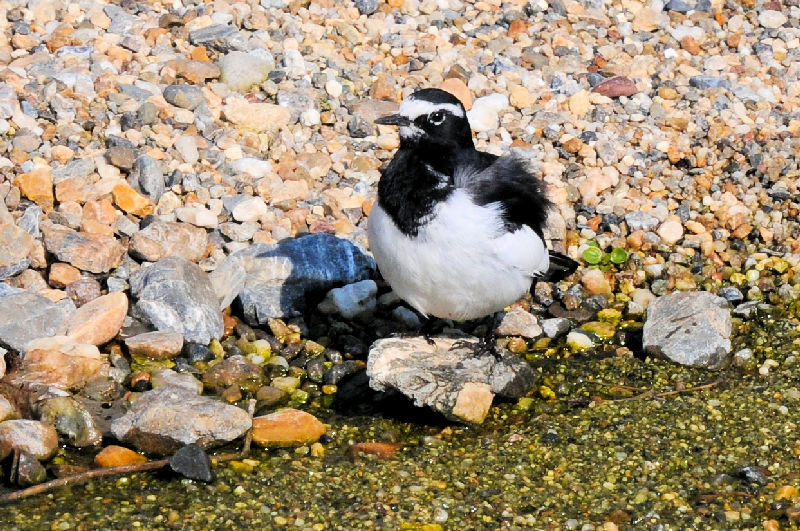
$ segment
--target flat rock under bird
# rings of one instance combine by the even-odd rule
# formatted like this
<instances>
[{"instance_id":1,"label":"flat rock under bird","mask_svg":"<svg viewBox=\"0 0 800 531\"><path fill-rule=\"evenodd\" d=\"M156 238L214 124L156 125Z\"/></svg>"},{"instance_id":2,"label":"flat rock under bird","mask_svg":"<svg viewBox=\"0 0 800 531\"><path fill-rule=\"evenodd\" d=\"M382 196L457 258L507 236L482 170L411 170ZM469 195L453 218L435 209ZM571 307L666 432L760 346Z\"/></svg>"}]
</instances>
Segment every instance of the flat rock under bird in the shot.
<instances>
[{"instance_id":1,"label":"flat rock under bird","mask_svg":"<svg viewBox=\"0 0 800 531\"><path fill-rule=\"evenodd\" d=\"M546 250L543 233L551 203L544 195L541 181L530 173L523 162L512 156L497 156L476 150L464 107L453 95L439 89L422 89L403 100L396 114L379 118L375 123L400 126L400 148L383 171L378 188L378 199L370 214L368 228L370 246L381 273L398 295L422 314L460 321L481 318L501 310L526 294L538 278L554 282L572 273L578 264L563 255Z\"/></svg>"}]
</instances>

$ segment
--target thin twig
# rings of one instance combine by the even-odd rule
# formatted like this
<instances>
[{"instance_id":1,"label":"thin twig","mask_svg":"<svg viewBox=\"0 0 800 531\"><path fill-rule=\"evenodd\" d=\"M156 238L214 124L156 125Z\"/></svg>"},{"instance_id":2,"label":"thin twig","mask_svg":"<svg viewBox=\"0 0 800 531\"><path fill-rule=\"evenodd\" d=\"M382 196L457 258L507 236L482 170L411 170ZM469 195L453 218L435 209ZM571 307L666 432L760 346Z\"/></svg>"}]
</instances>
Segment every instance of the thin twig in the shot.
<instances>
[{"instance_id":1,"label":"thin twig","mask_svg":"<svg viewBox=\"0 0 800 531\"><path fill-rule=\"evenodd\" d=\"M159 460L114 467L92 469L81 473L60 478L0 496L0 504L6 504L63 487L80 484L95 478L114 475L126 474L158 469L162 468L168 464L168 458Z\"/></svg>"},{"instance_id":2,"label":"thin twig","mask_svg":"<svg viewBox=\"0 0 800 531\"><path fill-rule=\"evenodd\" d=\"M64 477L5 494L0 496L0 505L3 505L48 492L67 486L78 485L99 477L128 474L160 469L169 464L169 458L114 467L92 469L76 474ZM252 437L252 428L248 430L241 453L228 453L209 457L214 464L241 459L249 454ZM256 401L251 399L248 408L248 412L251 418L253 417Z\"/></svg>"},{"instance_id":3,"label":"thin twig","mask_svg":"<svg viewBox=\"0 0 800 531\"><path fill-rule=\"evenodd\" d=\"M637 400L645 398L658 398L706 390L714 387L723 382L722 378L720 378L711 382L693 387L683 389L659 392L657 392L653 389L647 390L635 396L617 399L611 399L607 401L617 402Z\"/></svg>"}]
</instances>

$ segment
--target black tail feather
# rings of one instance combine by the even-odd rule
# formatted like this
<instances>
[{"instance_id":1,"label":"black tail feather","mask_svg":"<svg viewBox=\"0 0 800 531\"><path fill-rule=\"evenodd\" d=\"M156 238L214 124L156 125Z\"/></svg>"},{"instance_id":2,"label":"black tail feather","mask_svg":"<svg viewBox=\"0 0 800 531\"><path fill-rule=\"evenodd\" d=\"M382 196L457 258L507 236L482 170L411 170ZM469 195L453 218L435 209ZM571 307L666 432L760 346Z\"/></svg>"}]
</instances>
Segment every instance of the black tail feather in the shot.
<instances>
[{"instance_id":1,"label":"black tail feather","mask_svg":"<svg viewBox=\"0 0 800 531\"><path fill-rule=\"evenodd\" d=\"M567 277L576 271L579 264L565 255L554 251L549 251L549 257L550 263L548 271L540 279L549 282L557 282Z\"/></svg>"}]
</instances>

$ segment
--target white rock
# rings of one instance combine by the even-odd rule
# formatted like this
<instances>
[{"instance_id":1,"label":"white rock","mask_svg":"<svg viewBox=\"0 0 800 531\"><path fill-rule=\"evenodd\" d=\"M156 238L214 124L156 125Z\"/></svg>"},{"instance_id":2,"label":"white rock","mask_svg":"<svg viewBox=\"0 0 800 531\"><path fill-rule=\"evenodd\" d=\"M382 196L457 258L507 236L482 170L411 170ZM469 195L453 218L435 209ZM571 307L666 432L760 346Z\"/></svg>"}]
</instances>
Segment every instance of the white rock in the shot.
<instances>
[{"instance_id":1,"label":"white rock","mask_svg":"<svg viewBox=\"0 0 800 531\"><path fill-rule=\"evenodd\" d=\"M472 129L476 132L488 132L497 129L499 122L499 115L502 110L508 107L509 101L506 95L497 93L478 98L474 102L472 108L466 114Z\"/></svg>"},{"instance_id":2,"label":"white rock","mask_svg":"<svg viewBox=\"0 0 800 531\"><path fill-rule=\"evenodd\" d=\"M199 160L199 154L197 144L197 137L190 135L184 135L176 139L173 145L185 162L192 164Z\"/></svg>"},{"instance_id":3,"label":"white rock","mask_svg":"<svg viewBox=\"0 0 800 531\"><path fill-rule=\"evenodd\" d=\"M261 83L266 80L271 70L274 70L274 61L269 57L261 57L251 53L240 51L232 51L227 54L218 62L221 72L220 80L233 91L245 91L249 89L253 86Z\"/></svg>"},{"instance_id":4,"label":"white rock","mask_svg":"<svg viewBox=\"0 0 800 531\"><path fill-rule=\"evenodd\" d=\"M778 28L787 22L788 19L786 15L779 11L775 10L763 10L758 17L759 23L764 27L770 29Z\"/></svg>"},{"instance_id":5,"label":"white rock","mask_svg":"<svg viewBox=\"0 0 800 531\"><path fill-rule=\"evenodd\" d=\"M268 209L266 204L262 198L258 196L251 197L248 197L238 203L232 212L232 215L235 220L241 222L251 222L256 221L266 214Z\"/></svg>"},{"instance_id":6,"label":"white rock","mask_svg":"<svg viewBox=\"0 0 800 531\"><path fill-rule=\"evenodd\" d=\"M577 330L572 330L567 336L566 341L568 346L574 351L582 351L594 347L594 341L587 333Z\"/></svg>"},{"instance_id":7,"label":"white rock","mask_svg":"<svg viewBox=\"0 0 800 531\"><path fill-rule=\"evenodd\" d=\"M678 220L673 219L664 222L656 232L667 245L672 245L678 242L683 237L684 231L682 223Z\"/></svg>"},{"instance_id":8,"label":"white rock","mask_svg":"<svg viewBox=\"0 0 800 531\"><path fill-rule=\"evenodd\" d=\"M325 89L329 96L333 98L338 98L342 93L342 85L338 81L334 80L328 80L325 85Z\"/></svg>"},{"instance_id":9,"label":"white rock","mask_svg":"<svg viewBox=\"0 0 800 531\"><path fill-rule=\"evenodd\" d=\"M353 319L359 317L369 317L374 311L377 304L376 296L377 292L377 286L375 282L371 280L365 280L330 290L323 301L318 306L320 311L327 314L332 314L337 313L347 319Z\"/></svg>"},{"instance_id":10,"label":"white rock","mask_svg":"<svg viewBox=\"0 0 800 531\"><path fill-rule=\"evenodd\" d=\"M202 207L179 207L174 210L178 220L189 223L199 227L214 228L218 226L218 220L216 214Z\"/></svg>"},{"instance_id":11,"label":"white rock","mask_svg":"<svg viewBox=\"0 0 800 531\"><path fill-rule=\"evenodd\" d=\"M272 171L272 166L270 162L251 157L244 157L230 163L229 165L235 172L247 174L256 179L258 179L268 176Z\"/></svg>"},{"instance_id":12,"label":"white rock","mask_svg":"<svg viewBox=\"0 0 800 531\"><path fill-rule=\"evenodd\" d=\"M303 125L308 127L320 124L321 119L320 112L313 108L305 111L300 115L300 120Z\"/></svg>"},{"instance_id":13,"label":"white rock","mask_svg":"<svg viewBox=\"0 0 800 531\"><path fill-rule=\"evenodd\" d=\"M515 309L504 314L501 321L496 330L497 334L504 336L520 336L528 338L535 338L540 336L543 332L536 317L530 313L520 309Z\"/></svg>"}]
</instances>

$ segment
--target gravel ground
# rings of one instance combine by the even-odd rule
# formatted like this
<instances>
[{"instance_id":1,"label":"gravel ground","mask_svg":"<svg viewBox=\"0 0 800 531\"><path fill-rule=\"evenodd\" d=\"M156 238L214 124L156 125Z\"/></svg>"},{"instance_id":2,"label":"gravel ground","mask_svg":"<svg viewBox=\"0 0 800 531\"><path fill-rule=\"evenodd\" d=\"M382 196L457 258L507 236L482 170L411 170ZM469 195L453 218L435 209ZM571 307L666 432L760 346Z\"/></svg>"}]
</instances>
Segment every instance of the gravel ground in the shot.
<instances>
[{"instance_id":1,"label":"gravel ground","mask_svg":"<svg viewBox=\"0 0 800 531\"><path fill-rule=\"evenodd\" d=\"M289 451L263 455L254 481L278 483L285 508L306 497L283 483L309 489L286 470L311 468L351 482L355 465L390 475L351 488L360 498L333 504L325 489L298 527L331 521L327 512L369 503L370 511L353 511L371 522L444 522L440 509L461 525L495 527L503 518L513 525L599 524L617 509L643 524L636 503L649 504L677 528L719 518L708 526L736 527L773 518L795 520L795 449L771 404L796 394L788 368L782 380L769 371L795 355L769 347L790 349L795 336L759 346L757 330L738 326L733 337L736 384L666 400L676 408L663 410L659 400L581 407L577 418L555 407L558 456L550 463L546 443L549 398L566 408L593 395L579 386L560 385L557 360L589 359L569 367L573 383L609 371L625 385L668 392L715 379L717 372L692 373L617 350L637 328L651 299L676 290L708 290L726 298L743 319L776 306L794 311L799 292L798 188L800 8L795 1L672 0L665 2L396 0L344 2L69 2L0 2L0 338L11 376L28 341L67 332L72 339L57 348L78 351L94 365L61 372L45 383L78 391L100 369L118 393L148 390L165 366L198 376L189 382L235 404L254 395L261 414L286 404L311 410L333 427L330 463ZM541 365L542 388L519 403L494 409L485 429L452 428L441 449L429 441L441 428L388 424L400 433L402 467L340 460L351 440L385 439L382 422L337 416L329 409L344 378L363 370L366 349L375 338L419 323L370 269L365 229L380 169L399 143L395 130L371 123L418 87L445 87L464 101L479 149L523 156L542 177L557 208L548 231L553 246L584 264L570 282L542 287L516 309L570 319L568 326L542 320L546 337L505 339L503 345ZM335 251L357 257L358 269L337 271L340 285L358 282L375 310L346 319L332 295L302 319L266 320L257 290L246 302L236 283L264 267L249 251L305 234L333 235L357 244ZM671 466L648 475L639 503L616 490L626 477L649 473L648 434L667 428L700 434L699 420L717 419L708 400L736 403L709 437L668 447ZM124 342L165 322L152 302L163 296L141 279L160 272L162 286L186 285L192 304L205 309L175 337ZM441 486L423 485L427 506L401 508L407 496L389 492L400 475L439 478L455 458L481 449L472 459L482 465ZM781 466L770 484L755 473L746 486L708 488L732 492L699 505L688 498L704 491L718 475L751 465L770 470L771 457ZM580 456L593 453L562 436L580 429L593 441L609 440L620 467ZM547 516L545 498L522 499L546 488L550 478L573 497ZM458 482L469 487L472 473L486 476L487 488L458 487L469 500L430 502ZM255 495L240 510L298 522ZM714 464L716 443L731 449L730 465ZM226 362L242 370L234 386L223 369L207 370ZM238 292L238 306L221 316L216 298L230 303ZM101 519L103 496L84 499ZM512 473L516 460L526 460L534 468ZM754 432L759 411L772 423ZM651 381L632 376L660 367ZM298 294L281 286L281 302ZM236 479L219 483L236 494ZM239 251L240 266L226 259Z\"/></svg>"}]
</instances>

